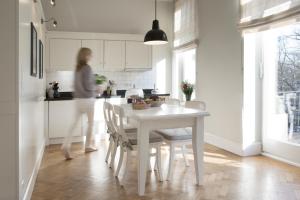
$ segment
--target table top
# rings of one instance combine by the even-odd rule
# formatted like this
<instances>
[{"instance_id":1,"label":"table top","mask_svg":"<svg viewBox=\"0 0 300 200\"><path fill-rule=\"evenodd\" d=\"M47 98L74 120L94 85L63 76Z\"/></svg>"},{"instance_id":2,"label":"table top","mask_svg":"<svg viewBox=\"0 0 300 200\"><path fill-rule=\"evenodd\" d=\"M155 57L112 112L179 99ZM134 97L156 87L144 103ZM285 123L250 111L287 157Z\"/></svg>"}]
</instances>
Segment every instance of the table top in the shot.
<instances>
[{"instance_id":1,"label":"table top","mask_svg":"<svg viewBox=\"0 0 300 200\"><path fill-rule=\"evenodd\" d=\"M123 104L122 107L123 107L126 114L128 116L134 119L142 121L147 120L153 120L162 119L169 118L167 119L176 118L195 117L200 116L202 117L209 116L209 114L207 111L203 111L198 109L185 108L184 106L165 105L165 104L160 107L155 107L143 110L134 110L132 109L132 105L127 104Z\"/></svg>"}]
</instances>

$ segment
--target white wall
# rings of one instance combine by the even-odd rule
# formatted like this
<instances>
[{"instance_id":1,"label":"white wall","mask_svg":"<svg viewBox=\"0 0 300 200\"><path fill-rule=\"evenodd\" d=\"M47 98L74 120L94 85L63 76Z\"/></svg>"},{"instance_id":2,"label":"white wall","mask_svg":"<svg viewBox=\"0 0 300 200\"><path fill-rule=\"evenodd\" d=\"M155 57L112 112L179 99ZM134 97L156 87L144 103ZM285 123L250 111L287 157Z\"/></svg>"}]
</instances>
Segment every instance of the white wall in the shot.
<instances>
[{"instance_id":1,"label":"white wall","mask_svg":"<svg viewBox=\"0 0 300 200\"><path fill-rule=\"evenodd\" d=\"M239 8L238 0L229 1L211 0L200 0L199 11L199 27L200 41L198 55L199 57L197 69L197 90L198 98L207 102L207 108L212 115L206 119L206 132L211 134L232 144L242 145L242 90L243 86L242 59L242 39L237 27Z\"/></svg>"},{"instance_id":2,"label":"white wall","mask_svg":"<svg viewBox=\"0 0 300 200\"><path fill-rule=\"evenodd\" d=\"M0 199L18 199L18 159L18 146L17 123L18 102L17 95L17 55L18 57L17 46L18 30L17 26L18 18L18 7L17 0L2 0L0 4L0 14L1 12L0 25L1 29L0 34L0 67L1 71L0 76L0 133L1 137L0 144L0 158L1 162L0 167Z\"/></svg>"},{"instance_id":3,"label":"white wall","mask_svg":"<svg viewBox=\"0 0 300 200\"><path fill-rule=\"evenodd\" d=\"M21 199L25 195L30 195L35 178L35 174L44 148L45 137L44 136L44 105L45 81L36 77L30 76L30 22L33 22L36 28L38 35L38 39L41 39L45 45L45 28L41 25L40 20L42 16L42 11L40 1L36 3L32 0L19 0L19 179L20 189L19 191Z\"/></svg>"}]
</instances>

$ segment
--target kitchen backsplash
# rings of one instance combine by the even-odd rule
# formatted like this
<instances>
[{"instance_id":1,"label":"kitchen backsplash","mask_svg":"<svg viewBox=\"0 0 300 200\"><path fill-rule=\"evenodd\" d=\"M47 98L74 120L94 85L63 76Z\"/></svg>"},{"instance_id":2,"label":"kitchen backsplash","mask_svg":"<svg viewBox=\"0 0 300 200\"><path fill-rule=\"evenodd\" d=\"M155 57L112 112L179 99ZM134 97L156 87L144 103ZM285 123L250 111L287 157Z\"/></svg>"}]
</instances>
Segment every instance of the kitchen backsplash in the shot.
<instances>
[{"instance_id":1,"label":"kitchen backsplash","mask_svg":"<svg viewBox=\"0 0 300 200\"><path fill-rule=\"evenodd\" d=\"M117 86L117 89L128 89L133 87L133 84L135 84L136 88L153 88L156 80L156 74L154 70L150 70L152 71L138 72L100 72L99 74L106 76L108 80L112 80L116 82ZM73 91L74 72L68 71L59 71L57 72L48 72L46 76L47 83L55 81L59 82L60 87L60 91Z\"/></svg>"}]
</instances>

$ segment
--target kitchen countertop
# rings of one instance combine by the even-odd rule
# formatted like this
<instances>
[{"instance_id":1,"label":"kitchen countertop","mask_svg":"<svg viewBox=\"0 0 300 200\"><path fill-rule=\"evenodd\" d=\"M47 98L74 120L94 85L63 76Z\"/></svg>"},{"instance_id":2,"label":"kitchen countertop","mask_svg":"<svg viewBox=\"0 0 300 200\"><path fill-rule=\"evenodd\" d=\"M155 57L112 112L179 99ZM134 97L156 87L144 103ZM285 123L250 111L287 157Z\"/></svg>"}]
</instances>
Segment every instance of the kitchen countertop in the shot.
<instances>
[{"instance_id":1,"label":"kitchen countertop","mask_svg":"<svg viewBox=\"0 0 300 200\"><path fill-rule=\"evenodd\" d=\"M72 92L60 92L60 97L54 98L46 98L45 101L64 101L73 100L74 98L72 94ZM125 94L126 90L117 90L117 95L115 96L107 96L101 95L103 96L96 97L96 99L101 99L118 98L125 98ZM152 94L150 89L144 89L144 93L145 97L153 95ZM161 96L170 96L170 94L166 93L164 94L156 94L154 95ZM150 90L150 94L149 92Z\"/></svg>"},{"instance_id":2,"label":"kitchen countertop","mask_svg":"<svg viewBox=\"0 0 300 200\"><path fill-rule=\"evenodd\" d=\"M63 101L74 100L74 97L72 96L60 96L62 97L52 98L46 98L45 101ZM96 99L103 99L118 98L123 98L120 96L98 96L100 97L96 97Z\"/></svg>"}]
</instances>

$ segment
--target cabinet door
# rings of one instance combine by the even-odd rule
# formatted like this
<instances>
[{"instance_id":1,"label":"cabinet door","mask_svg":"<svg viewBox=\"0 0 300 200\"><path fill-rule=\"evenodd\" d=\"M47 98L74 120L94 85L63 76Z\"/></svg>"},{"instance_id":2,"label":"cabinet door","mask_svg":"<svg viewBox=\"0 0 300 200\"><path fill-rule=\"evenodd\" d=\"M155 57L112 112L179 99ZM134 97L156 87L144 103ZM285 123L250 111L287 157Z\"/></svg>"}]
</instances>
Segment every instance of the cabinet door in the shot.
<instances>
[{"instance_id":1,"label":"cabinet door","mask_svg":"<svg viewBox=\"0 0 300 200\"><path fill-rule=\"evenodd\" d=\"M53 101L49 102L49 137L50 139L55 138L62 138L66 136L69 132L71 128L71 127L76 119L76 100L72 100L70 101ZM82 126L81 117L77 122L76 126L72 134L74 136L81 136L82 130Z\"/></svg>"},{"instance_id":2,"label":"cabinet door","mask_svg":"<svg viewBox=\"0 0 300 200\"><path fill-rule=\"evenodd\" d=\"M86 47L91 49L92 51L92 59L89 64L90 64L94 72L96 72L100 71L103 67L103 41L101 40L82 40L82 47Z\"/></svg>"},{"instance_id":3,"label":"cabinet door","mask_svg":"<svg viewBox=\"0 0 300 200\"><path fill-rule=\"evenodd\" d=\"M131 41L126 41L126 69L151 69L151 48L149 45L145 45L143 42Z\"/></svg>"},{"instance_id":4,"label":"cabinet door","mask_svg":"<svg viewBox=\"0 0 300 200\"><path fill-rule=\"evenodd\" d=\"M105 41L104 44L104 70L111 71L123 71L125 67L125 41Z\"/></svg>"},{"instance_id":5,"label":"cabinet door","mask_svg":"<svg viewBox=\"0 0 300 200\"><path fill-rule=\"evenodd\" d=\"M78 52L81 47L81 40L65 39L50 39L50 68L51 70L62 71L73 71L75 68L76 61L76 57Z\"/></svg>"}]
</instances>

